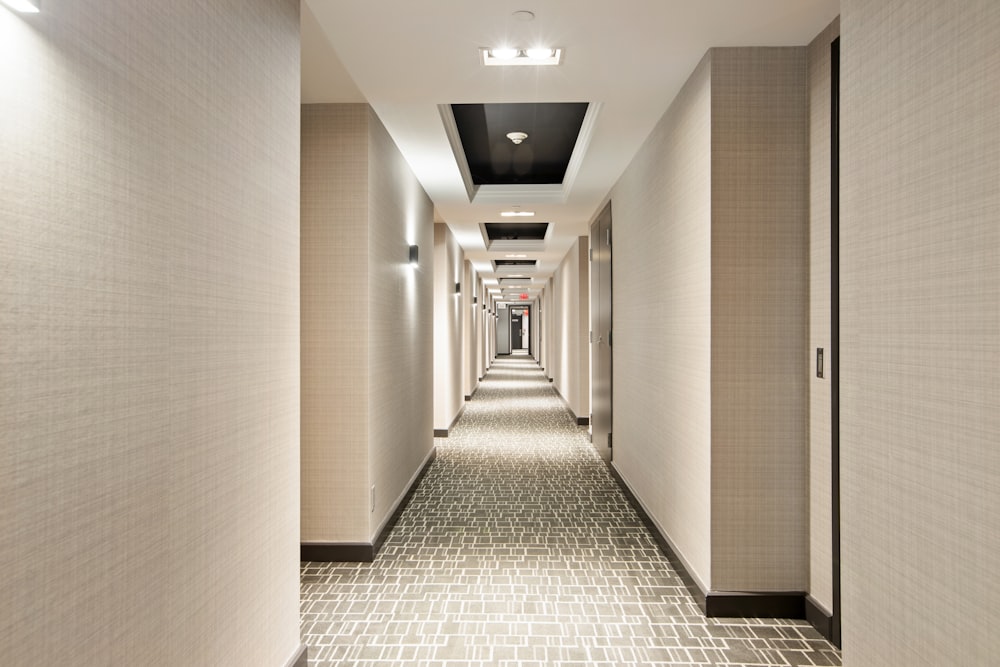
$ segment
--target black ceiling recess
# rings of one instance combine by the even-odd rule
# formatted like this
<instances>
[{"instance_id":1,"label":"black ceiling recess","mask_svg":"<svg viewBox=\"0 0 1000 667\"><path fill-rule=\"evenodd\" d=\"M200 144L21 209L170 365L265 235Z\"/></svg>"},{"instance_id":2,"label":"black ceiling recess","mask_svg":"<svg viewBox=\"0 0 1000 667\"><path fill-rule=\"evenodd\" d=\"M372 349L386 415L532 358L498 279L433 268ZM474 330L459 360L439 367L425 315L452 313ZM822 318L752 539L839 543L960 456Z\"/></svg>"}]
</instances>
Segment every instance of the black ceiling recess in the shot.
<instances>
[{"instance_id":1,"label":"black ceiling recess","mask_svg":"<svg viewBox=\"0 0 1000 667\"><path fill-rule=\"evenodd\" d=\"M561 184L577 140L588 107L588 103L505 103L501 104L455 104L451 106L473 183L481 185ZM529 136L516 146L506 135L514 131L525 132Z\"/></svg>"},{"instance_id":2,"label":"black ceiling recess","mask_svg":"<svg viewBox=\"0 0 1000 667\"><path fill-rule=\"evenodd\" d=\"M545 239L549 224L550 223L483 223L486 230L487 238L491 241L541 241Z\"/></svg>"},{"instance_id":3,"label":"black ceiling recess","mask_svg":"<svg viewBox=\"0 0 1000 667\"><path fill-rule=\"evenodd\" d=\"M529 260L525 259L515 260L506 259L502 260L498 259L499 260L493 260L494 268L507 267L517 267L534 268L537 264L537 260Z\"/></svg>"}]
</instances>

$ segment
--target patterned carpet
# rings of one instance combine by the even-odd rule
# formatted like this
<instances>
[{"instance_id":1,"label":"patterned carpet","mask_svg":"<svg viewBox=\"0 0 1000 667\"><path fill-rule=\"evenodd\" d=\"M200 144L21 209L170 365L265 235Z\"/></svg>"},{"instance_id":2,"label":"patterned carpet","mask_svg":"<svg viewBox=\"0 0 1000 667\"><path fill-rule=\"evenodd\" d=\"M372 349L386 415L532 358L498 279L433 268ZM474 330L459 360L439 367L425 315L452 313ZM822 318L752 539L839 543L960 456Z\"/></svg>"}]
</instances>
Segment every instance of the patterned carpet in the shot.
<instances>
[{"instance_id":1,"label":"patterned carpet","mask_svg":"<svg viewBox=\"0 0 1000 667\"><path fill-rule=\"evenodd\" d=\"M592 448L585 427L578 427L533 360L514 357L497 361L448 438L436 439L436 458L374 563L302 563L301 630L313 667L396 665L467 667L494 665L501 667L684 665L840 665L839 653L803 621L705 619Z\"/></svg>"}]
</instances>

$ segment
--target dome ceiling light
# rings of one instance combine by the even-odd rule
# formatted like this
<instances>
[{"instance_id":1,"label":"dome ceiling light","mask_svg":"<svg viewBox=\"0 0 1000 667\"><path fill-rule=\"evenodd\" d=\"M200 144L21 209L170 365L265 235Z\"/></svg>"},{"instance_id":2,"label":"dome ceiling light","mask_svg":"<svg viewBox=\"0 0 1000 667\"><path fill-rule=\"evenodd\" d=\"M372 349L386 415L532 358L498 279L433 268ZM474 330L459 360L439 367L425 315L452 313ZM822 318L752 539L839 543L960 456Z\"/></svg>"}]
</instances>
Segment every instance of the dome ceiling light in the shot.
<instances>
[{"instance_id":1,"label":"dome ceiling light","mask_svg":"<svg viewBox=\"0 0 1000 667\"><path fill-rule=\"evenodd\" d=\"M513 131L506 134L506 136L513 144L517 145L521 144L524 140L528 138L527 133L520 131Z\"/></svg>"}]
</instances>

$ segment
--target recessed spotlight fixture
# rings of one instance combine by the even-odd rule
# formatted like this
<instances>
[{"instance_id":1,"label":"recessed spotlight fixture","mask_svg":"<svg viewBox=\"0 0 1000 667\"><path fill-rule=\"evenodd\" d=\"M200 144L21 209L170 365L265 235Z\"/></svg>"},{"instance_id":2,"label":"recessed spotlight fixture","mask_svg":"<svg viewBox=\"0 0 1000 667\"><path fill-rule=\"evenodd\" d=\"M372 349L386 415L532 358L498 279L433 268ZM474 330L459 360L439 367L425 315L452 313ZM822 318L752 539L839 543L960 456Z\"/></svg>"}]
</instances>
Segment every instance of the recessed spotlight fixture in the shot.
<instances>
[{"instance_id":1,"label":"recessed spotlight fixture","mask_svg":"<svg viewBox=\"0 0 1000 667\"><path fill-rule=\"evenodd\" d=\"M535 19L535 14L528 10L519 10L512 13L512 17L517 20L525 22L529 22Z\"/></svg>"},{"instance_id":2,"label":"recessed spotlight fixture","mask_svg":"<svg viewBox=\"0 0 1000 667\"><path fill-rule=\"evenodd\" d=\"M540 47L538 48L530 48L525 51L527 57L533 60L545 60L554 56L554 49L545 47Z\"/></svg>"},{"instance_id":3,"label":"recessed spotlight fixture","mask_svg":"<svg viewBox=\"0 0 1000 667\"><path fill-rule=\"evenodd\" d=\"M533 211L509 210L511 211L503 211L499 214L503 217L533 217L536 213Z\"/></svg>"},{"instance_id":4,"label":"recessed spotlight fixture","mask_svg":"<svg viewBox=\"0 0 1000 667\"><path fill-rule=\"evenodd\" d=\"M521 55L519 49L504 47L489 49L489 55L493 58L502 61L509 61Z\"/></svg>"},{"instance_id":5,"label":"recessed spotlight fixture","mask_svg":"<svg viewBox=\"0 0 1000 667\"><path fill-rule=\"evenodd\" d=\"M6 6L15 11L22 13L40 13L40 0L0 0Z\"/></svg>"},{"instance_id":6,"label":"recessed spotlight fixture","mask_svg":"<svg viewBox=\"0 0 1000 667\"><path fill-rule=\"evenodd\" d=\"M541 46L528 48L508 47L500 47L494 48L484 47L480 48L481 63L486 66L536 66L557 65L561 63L563 49Z\"/></svg>"},{"instance_id":7,"label":"recessed spotlight fixture","mask_svg":"<svg viewBox=\"0 0 1000 667\"><path fill-rule=\"evenodd\" d=\"M527 132L519 131L513 131L506 134L506 136L510 141L516 145L521 144L524 140L528 138Z\"/></svg>"}]
</instances>

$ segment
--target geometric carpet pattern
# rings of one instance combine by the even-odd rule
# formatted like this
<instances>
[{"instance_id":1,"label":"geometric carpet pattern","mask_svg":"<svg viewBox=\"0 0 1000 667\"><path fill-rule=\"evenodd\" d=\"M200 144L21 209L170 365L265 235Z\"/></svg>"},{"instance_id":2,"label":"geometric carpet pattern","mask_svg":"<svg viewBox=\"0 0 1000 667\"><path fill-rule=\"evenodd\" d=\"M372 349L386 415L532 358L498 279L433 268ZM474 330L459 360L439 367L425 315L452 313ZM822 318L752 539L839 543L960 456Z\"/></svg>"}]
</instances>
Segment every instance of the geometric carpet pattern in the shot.
<instances>
[{"instance_id":1,"label":"geometric carpet pattern","mask_svg":"<svg viewBox=\"0 0 1000 667\"><path fill-rule=\"evenodd\" d=\"M313 667L399 665L434 667L540 667L682 665L772 666L841 665L839 653L804 621L765 619L706 619L588 441L587 428L578 426L536 364L525 356L497 360L448 438L436 438L437 455L373 563L301 563L301 631Z\"/></svg>"}]
</instances>

